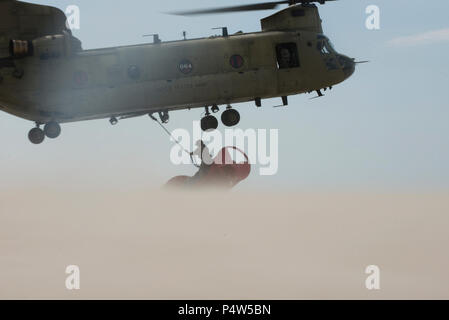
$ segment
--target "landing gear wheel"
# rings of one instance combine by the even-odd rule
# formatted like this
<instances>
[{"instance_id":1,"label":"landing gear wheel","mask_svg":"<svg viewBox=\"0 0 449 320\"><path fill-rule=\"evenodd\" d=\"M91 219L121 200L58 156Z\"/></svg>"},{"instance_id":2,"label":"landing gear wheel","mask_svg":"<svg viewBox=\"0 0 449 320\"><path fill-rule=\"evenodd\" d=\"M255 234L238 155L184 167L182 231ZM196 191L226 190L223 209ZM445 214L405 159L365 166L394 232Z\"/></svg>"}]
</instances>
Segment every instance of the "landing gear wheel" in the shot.
<instances>
[{"instance_id":1,"label":"landing gear wheel","mask_svg":"<svg viewBox=\"0 0 449 320\"><path fill-rule=\"evenodd\" d=\"M201 119L201 128L203 131L214 130L218 128L218 121L215 116L209 115Z\"/></svg>"},{"instance_id":2,"label":"landing gear wheel","mask_svg":"<svg viewBox=\"0 0 449 320\"><path fill-rule=\"evenodd\" d=\"M44 126L44 130L45 136L51 139L54 139L58 137L61 133L61 128L59 124L55 122L49 122Z\"/></svg>"},{"instance_id":3,"label":"landing gear wheel","mask_svg":"<svg viewBox=\"0 0 449 320\"><path fill-rule=\"evenodd\" d=\"M45 137L45 134L43 130L37 127L32 129L29 132L28 137L31 143L36 144L40 144L44 141Z\"/></svg>"},{"instance_id":4,"label":"landing gear wheel","mask_svg":"<svg viewBox=\"0 0 449 320\"><path fill-rule=\"evenodd\" d=\"M232 127L237 125L240 121L240 115L238 111L234 109L228 109L222 113L221 119L224 125L228 127Z\"/></svg>"}]
</instances>

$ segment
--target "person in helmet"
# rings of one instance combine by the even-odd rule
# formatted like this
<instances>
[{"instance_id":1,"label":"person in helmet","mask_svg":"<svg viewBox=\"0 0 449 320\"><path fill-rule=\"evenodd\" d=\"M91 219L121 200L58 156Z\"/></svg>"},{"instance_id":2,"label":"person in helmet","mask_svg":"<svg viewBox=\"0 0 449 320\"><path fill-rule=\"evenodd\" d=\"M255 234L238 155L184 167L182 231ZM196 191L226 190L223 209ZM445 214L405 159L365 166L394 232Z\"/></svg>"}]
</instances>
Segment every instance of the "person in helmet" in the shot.
<instances>
[{"instance_id":1,"label":"person in helmet","mask_svg":"<svg viewBox=\"0 0 449 320\"><path fill-rule=\"evenodd\" d=\"M201 164L197 173L193 178L195 180L203 176L207 173L214 161L211 156L209 148L206 145L202 140L198 140L196 143L196 150L190 153L190 157L196 156L201 159Z\"/></svg>"}]
</instances>

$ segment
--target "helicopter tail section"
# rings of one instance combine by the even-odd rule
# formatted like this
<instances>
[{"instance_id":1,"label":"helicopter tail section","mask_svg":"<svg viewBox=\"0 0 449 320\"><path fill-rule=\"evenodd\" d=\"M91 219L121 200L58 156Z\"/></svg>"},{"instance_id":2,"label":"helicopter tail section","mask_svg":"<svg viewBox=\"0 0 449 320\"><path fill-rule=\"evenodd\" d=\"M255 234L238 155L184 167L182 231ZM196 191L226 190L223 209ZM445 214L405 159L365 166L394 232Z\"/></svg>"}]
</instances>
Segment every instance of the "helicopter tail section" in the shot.
<instances>
[{"instance_id":1,"label":"helicopter tail section","mask_svg":"<svg viewBox=\"0 0 449 320\"><path fill-rule=\"evenodd\" d=\"M28 3L12 0L0 0L0 58L6 58L10 57L10 48L11 40L19 40L25 42L34 40L45 36L54 35L58 35L66 33L71 35L71 31L66 27L66 15L60 10L50 6Z\"/></svg>"}]
</instances>

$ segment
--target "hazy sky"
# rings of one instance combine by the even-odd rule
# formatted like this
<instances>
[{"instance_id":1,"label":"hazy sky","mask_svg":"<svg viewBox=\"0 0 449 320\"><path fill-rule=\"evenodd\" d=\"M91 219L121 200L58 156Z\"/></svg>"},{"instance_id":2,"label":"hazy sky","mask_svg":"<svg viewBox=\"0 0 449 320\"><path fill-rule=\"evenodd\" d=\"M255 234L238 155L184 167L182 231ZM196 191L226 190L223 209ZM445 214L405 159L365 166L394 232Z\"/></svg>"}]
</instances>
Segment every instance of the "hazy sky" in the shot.
<instances>
[{"instance_id":1,"label":"hazy sky","mask_svg":"<svg viewBox=\"0 0 449 320\"><path fill-rule=\"evenodd\" d=\"M388 190L433 190L449 188L449 106L448 99L449 69L449 26L447 17L449 2L445 0L422 1L406 0L342 0L320 7L324 31L330 38L338 51L360 60L371 60L369 64L359 65L354 75L323 98L311 100L309 95L291 97L289 108L273 109L280 101L264 101L264 108L257 110L253 103L234 105L242 114L241 128L279 128L280 149L279 170L276 176L264 177L254 174L242 185L242 189L260 188L269 189L287 188L305 190L367 189ZM59 139L34 146L27 141L27 134L33 123L0 112L1 174L0 189L37 187L52 188L68 187L133 188L159 186L176 174L193 174L194 168L190 166L173 167L169 159L169 152L172 145L160 128L147 117L127 120L112 128L107 120L76 123L63 125L63 133ZM213 27L228 26L231 33L241 30L247 32L260 30L260 19L275 11L268 11L184 18L161 14L165 11L251 3L255 0L227 1L212 0L172 1L146 1L71 0L67 1L32 1L54 5L64 10L70 4L77 4L81 10L81 29L73 33L82 40L84 49L141 43L149 40L142 34L159 33L162 40L181 39L183 30L187 31L188 38L214 35ZM172 112L169 128L192 128L192 121L199 119L202 110ZM372 3L380 7L381 29L376 32L365 29L365 8Z\"/></svg>"}]
</instances>

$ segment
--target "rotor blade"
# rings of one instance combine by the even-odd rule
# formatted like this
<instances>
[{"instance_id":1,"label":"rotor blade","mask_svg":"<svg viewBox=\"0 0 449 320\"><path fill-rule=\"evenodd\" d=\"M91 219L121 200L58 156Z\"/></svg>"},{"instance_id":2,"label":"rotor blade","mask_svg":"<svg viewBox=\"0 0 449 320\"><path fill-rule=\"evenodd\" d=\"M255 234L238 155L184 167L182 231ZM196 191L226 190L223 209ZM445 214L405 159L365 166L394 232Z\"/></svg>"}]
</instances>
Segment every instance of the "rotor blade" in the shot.
<instances>
[{"instance_id":1,"label":"rotor blade","mask_svg":"<svg viewBox=\"0 0 449 320\"><path fill-rule=\"evenodd\" d=\"M289 4L289 0L285 1L280 1L263 3L246 5L227 7L198 10L186 11L168 12L169 14L185 16L212 14L224 13L235 12L248 11L269 10L274 9L282 4Z\"/></svg>"}]
</instances>

